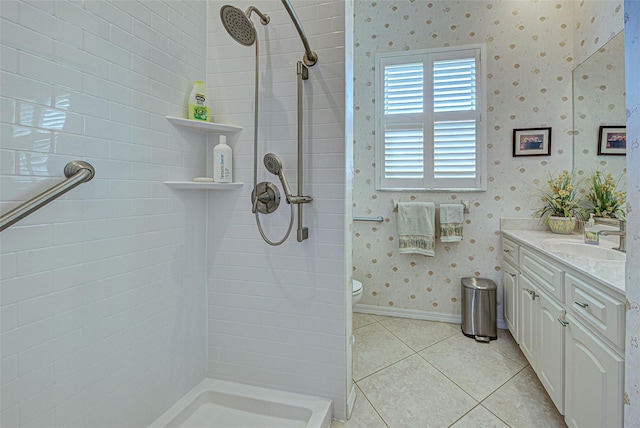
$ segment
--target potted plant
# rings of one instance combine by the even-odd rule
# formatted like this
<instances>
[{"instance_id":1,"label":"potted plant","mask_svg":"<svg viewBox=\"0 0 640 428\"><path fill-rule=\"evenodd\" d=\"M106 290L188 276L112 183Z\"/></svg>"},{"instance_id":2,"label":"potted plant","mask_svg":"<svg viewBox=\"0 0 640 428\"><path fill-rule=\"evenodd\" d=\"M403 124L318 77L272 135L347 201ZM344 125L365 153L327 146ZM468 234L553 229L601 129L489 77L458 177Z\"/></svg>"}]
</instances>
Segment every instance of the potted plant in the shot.
<instances>
[{"instance_id":1,"label":"potted plant","mask_svg":"<svg viewBox=\"0 0 640 428\"><path fill-rule=\"evenodd\" d=\"M536 212L536 216L541 218L541 222L548 225L552 232L563 234L571 234L574 230L577 219L583 219L584 215L584 210L581 205L582 201L578 191L578 187L572 174L565 170L555 178L551 177L547 182L548 188L540 190L541 200L545 205Z\"/></svg>"},{"instance_id":2,"label":"potted plant","mask_svg":"<svg viewBox=\"0 0 640 428\"><path fill-rule=\"evenodd\" d=\"M610 174L605 174L597 169L589 178L589 183L590 187L586 196L589 205L588 209L596 217L611 219L626 219L626 214L624 208L626 201L626 192L617 190L620 178L616 179Z\"/></svg>"}]
</instances>

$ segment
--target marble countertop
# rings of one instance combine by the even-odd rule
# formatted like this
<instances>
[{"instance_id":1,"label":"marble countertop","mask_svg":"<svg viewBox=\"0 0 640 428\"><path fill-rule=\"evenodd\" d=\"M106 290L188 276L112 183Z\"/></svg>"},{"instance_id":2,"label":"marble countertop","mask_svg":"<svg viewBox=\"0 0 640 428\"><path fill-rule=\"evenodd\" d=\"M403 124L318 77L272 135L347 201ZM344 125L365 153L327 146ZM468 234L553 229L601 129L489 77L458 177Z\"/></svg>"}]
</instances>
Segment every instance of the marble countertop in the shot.
<instances>
[{"instance_id":1,"label":"marble countertop","mask_svg":"<svg viewBox=\"0 0 640 428\"><path fill-rule=\"evenodd\" d=\"M543 241L550 239L567 239L574 240L579 243L584 242L582 234L575 233L570 235L560 235L554 234L549 231L535 230L503 229L502 234L519 243L534 247L542 253L551 258L572 269L576 270L593 279L603 284L614 291L625 295L625 261L612 261L588 259L583 257L560 254L546 250L543 246ZM617 246L617 238L611 239L611 237L601 237L600 246L611 248Z\"/></svg>"}]
</instances>

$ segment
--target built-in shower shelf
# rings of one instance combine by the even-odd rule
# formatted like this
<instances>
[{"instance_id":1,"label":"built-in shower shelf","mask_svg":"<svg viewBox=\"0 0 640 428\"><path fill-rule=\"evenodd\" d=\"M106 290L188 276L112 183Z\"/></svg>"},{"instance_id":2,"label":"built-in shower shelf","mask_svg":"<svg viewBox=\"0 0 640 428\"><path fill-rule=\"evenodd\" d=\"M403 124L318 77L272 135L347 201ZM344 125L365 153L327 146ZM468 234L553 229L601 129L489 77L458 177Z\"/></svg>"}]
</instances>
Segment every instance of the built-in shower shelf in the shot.
<instances>
[{"instance_id":1,"label":"built-in shower shelf","mask_svg":"<svg viewBox=\"0 0 640 428\"><path fill-rule=\"evenodd\" d=\"M165 181L164 184L173 189L186 190L233 190L242 187L244 183L241 182L227 183L201 182L183 181Z\"/></svg>"},{"instance_id":2,"label":"built-in shower shelf","mask_svg":"<svg viewBox=\"0 0 640 428\"><path fill-rule=\"evenodd\" d=\"M168 121L173 124L181 127L206 133L219 134L232 134L240 132L243 128L238 126L217 123L186 119L169 116L165 116Z\"/></svg>"}]
</instances>

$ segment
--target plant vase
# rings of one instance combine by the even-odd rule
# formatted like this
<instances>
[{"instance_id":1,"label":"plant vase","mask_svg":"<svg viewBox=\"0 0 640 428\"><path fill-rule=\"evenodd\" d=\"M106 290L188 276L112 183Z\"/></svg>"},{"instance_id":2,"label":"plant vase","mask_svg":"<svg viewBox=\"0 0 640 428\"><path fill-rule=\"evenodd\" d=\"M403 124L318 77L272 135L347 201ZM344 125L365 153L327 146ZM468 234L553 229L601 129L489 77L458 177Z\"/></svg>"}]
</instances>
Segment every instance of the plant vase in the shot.
<instances>
[{"instance_id":1,"label":"plant vase","mask_svg":"<svg viewBox=\"0 0 640 428\"><path fill-rule=\"evenodd\" d=\"M548 224L550 229L553 233L560 234L570 234L574 232L576 221L576 217L568 217L550 216L548 219Z\"/></svg>"}]
</instances>

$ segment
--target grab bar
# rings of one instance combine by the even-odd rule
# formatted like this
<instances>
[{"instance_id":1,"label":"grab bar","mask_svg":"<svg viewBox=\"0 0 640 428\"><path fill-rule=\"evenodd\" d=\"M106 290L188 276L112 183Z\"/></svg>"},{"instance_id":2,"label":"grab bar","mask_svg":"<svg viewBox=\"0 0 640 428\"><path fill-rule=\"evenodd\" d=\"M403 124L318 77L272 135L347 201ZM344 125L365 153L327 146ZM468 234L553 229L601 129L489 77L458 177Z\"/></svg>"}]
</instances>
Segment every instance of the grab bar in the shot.
<instances>
[{"instance_id":1,"label":"grab bar","mask_svg":"<svg viewBox=\"0 0 640 428\"><path fill-rule=\"evenodd\" d=\"M86 162L82 161L72 161L67 164L64 169L64 173L67 179L35 197L0 217L0 232L67 192L80 184L90 181L94 177L95 173L93 166Z\"/></svg>"},{"instance_id":2,"label":"grab bar","mask_svg":"<svg viewBox=\"0 0 640 428\"><path fill-rule=\"evenodd\" d=\"M358 221L377 222L383 222L384 220L385 219L381 216L376 216L378 217L353 217L353 221Z\"/></svg>"}]
</instances>

